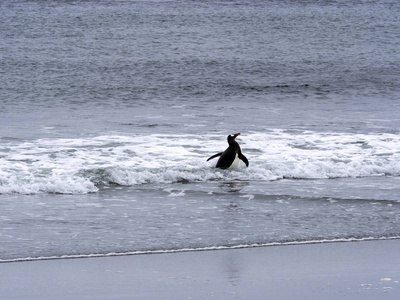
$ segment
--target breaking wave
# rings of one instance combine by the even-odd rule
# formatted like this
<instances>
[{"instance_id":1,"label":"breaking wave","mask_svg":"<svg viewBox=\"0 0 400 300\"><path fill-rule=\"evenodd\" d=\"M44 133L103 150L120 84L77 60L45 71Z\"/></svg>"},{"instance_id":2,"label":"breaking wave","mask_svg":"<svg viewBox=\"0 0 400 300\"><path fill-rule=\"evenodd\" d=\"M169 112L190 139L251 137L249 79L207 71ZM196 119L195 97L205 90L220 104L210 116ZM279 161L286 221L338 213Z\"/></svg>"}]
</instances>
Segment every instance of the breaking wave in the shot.
<instances>
[{"instance_id":1,"label":"breaking wave","mask_svg":"<svg viewBox=\"0 0 400 300\"><path fill-rule=\"evenodd\" d=\"M270 130L266 132L243 133L238 139L244 153L250 161L249 168L242 167L235 171L226 171L213 168L217 160L205 161L209 156L226 148L225 136L217 135L160 135L138 136L104 136L82 139L40 139L28 142L6 141L0 143L0 194L14 193L27 194L47 193L80 194L98 192L103 186L116 185L137 185L153 183L190 182L201 182L213 180L266 181L284 179L314 179L379 176L400 176L400 136L395 134L368 134L320 133L305 131Z\"/></svg>"}]
</instances>

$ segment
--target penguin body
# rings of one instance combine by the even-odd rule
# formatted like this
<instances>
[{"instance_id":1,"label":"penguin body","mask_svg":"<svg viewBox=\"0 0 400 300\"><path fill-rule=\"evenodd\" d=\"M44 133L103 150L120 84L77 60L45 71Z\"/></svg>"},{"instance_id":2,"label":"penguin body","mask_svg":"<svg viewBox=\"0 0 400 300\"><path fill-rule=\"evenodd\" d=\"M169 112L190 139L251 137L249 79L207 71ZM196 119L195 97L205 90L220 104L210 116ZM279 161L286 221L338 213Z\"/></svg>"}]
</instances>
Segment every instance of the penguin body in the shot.
<instances>
[{"instance_id":1,"label":"penguin body","mask_svg":"<svg viewBox=\"0 0 400 300\"><path fill-rule=\"evenodd\" d=\"M214 155L207 159L207 161L208 161L216 157L220 157L216 165L217 168L226 169L234 169L238 167L239 165L240 160L242 160L246 165L247 168L249 164L249 163L246 157L242 154L241 149L239 145L235 140L235 138L241 133L238 133L233 135L229 135L227 138L229 146L224 152L221 152Z\"/></svg>"}]
</instances>

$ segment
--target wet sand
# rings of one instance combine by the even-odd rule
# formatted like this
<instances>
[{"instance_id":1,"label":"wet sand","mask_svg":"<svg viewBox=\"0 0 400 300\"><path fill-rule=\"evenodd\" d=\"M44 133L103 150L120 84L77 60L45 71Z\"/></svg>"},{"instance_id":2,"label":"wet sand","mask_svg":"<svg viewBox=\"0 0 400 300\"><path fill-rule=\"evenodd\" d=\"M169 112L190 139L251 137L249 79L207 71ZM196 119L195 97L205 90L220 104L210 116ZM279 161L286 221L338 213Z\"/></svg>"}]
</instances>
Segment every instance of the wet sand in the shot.
<instances>
[{"instance_id":1,"label":"wet sand","mask_svg":"<svg viewBox=\"0 0 400 300\"><path fill-rule=\"evenodd\" d=\"M3 299L195 299L363 299L400 299L400 240L381 240L375 241L280 246L227 250L106 257L0 263L0 294Z\"/></svg>"}]
</instances>

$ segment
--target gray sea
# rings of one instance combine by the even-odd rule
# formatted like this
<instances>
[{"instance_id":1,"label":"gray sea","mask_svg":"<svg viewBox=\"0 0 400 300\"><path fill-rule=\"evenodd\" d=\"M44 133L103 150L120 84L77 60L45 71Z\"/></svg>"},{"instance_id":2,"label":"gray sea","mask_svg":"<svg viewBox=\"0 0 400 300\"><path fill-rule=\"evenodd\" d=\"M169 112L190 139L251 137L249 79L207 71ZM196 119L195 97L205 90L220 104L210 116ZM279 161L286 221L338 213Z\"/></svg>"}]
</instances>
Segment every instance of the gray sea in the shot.
<instances>
[{"instance_id":1,"label":"gray sea","mask_svg":"<svg viewBox=\"0 0 400 300\"><path fill-rule=\"evenodd\" d=\"M94 0L82 1L30 1L6 0L0 2L0 260L4 261L216 249L288 244L400 238L400 2L396 0L212 1L129 1ZM207 158L227 147L226 136L239 132L237 140L250 163L248 168L243 164L236 170L215 169L216 159L207 162Z\"/></svg>"}]
</instances>

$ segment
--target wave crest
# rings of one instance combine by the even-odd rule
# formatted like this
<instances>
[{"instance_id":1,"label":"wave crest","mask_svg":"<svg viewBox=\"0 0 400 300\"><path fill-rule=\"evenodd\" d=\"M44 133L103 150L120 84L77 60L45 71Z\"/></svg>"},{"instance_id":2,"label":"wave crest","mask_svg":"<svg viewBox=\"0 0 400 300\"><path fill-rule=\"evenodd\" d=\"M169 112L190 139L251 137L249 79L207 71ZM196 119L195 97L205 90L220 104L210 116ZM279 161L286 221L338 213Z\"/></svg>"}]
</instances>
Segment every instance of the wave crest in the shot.
<instances>
[{"instance_id":1,"label":"wave crest","mask_svg":"<svg viewBox=\"0 0 400 300\"><path fill-rule=\"evenodd\" d=\"M39 140L28 143L0 144L0 194L17 193L26 194L47 193L80 194L97 192L101 186L116 185L132 186L151 183L200 182L212 180L246 180L268 181L286 178L291 179L313 179L382 176L400 176L400 136L391 134L363 135L331 133L291 132L280 130L273 130L265 133L258 132L244 135L239 142L250 163L249 169L244 166L237 171L227 171L213 168L217 160L206 162L207 157L226 148L225 139L220 136L211 135L202 137L185 135L162 136L158 135L145 136L106 136L87 139L75 139Z\"/></svg>"}]
</instances>

